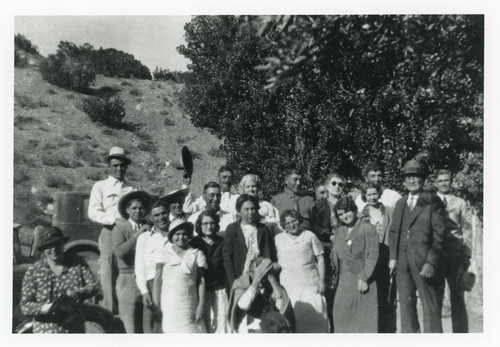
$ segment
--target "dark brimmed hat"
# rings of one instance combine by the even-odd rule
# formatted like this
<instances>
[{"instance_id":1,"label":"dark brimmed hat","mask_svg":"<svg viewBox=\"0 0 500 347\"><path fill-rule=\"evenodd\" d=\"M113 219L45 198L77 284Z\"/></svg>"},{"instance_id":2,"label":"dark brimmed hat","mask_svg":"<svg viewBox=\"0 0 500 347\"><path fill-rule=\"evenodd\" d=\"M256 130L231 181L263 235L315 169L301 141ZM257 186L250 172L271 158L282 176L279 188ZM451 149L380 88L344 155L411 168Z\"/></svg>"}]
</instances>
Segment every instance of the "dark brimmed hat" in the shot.
<instances>
[{"instance_id":1,"label":"dark brimmed hat","mask_svg":"<svg viewBox=\"0 0 500 347\"><path fill-rule=\"evenodd\" d=\"M63 232L59 228L50 226L52 227L46 227L41 230L38 241L37 248L40 251L59 242L66 242L69 238L64 236Z\"/></svg>"},{"instance_id":2,"label":"dark brimmed hat","mask_svg":"<svg viewBox=\"0 0 500 347\"><path fill-rule=\"evenodd\" d=\"M151 197L147 192L143 191L133 191L129 193L128 193L121 197L118 203L118 210L120 214L124 219L128 219L129 217L127 211L126 213L127 204L132 200L138 199L139 200L143 203L146 210L149 210L150 203L151 201Z\"/></svg>"},{"instance_id":3,"label":"dark brimmed hat","mask_svg":"<svg viewBox=\"0 0 500 347\"><path fill-rule=\"evenodd\" d=\"M104 156L104 161L108 162L109 163L111 159L119 159L125 161L128 165L133 161L125 155L125 151L123 148L119 147L112 147L110 150L108 155Z\"/></svg>"},{"instance_id":4,"label":"dark brimmed hat","mask_svg":"<svg viewBox=\"0 0 500 347\"><path fill-rule=\"evenodd\" d=\"M193 172L193 160L192 155L187 146L183 146L182 151L181 149L181 154L180 158L181 164L185 171L184 176L184 178L188 178L192 176Z\"/></svg>"},{"instance_id":5,"label":"dark brimmed hat","mask_svg":"<svg viewBox=\"0 0 500 347\"><path fill-rule=\"evenodd\" d=\"M168 237L169 242L172 242L172 238L176 231L180 230L178 229L183 229L187 231L190 237L191 235L192 237L193 233L194 225L191 223L183 219L174 219L170 224L169 226Z\"/></svg>"},{"instance_id":6,"label":"dark brimmed hat","mask_svg":"<svg viewBox=\"0 0 500 347\"><path fill-rule=\"evenodd\" d=\"M476 277L474 273L467 271L465 271L460 277L458 283L459 283L459 287L466 291L470 292L473 288L475 283Z\"/></svg>"},{"instance_id":7,"label":"dark brimmed hat","mask_svg":"<svg viewBox=\"0 0 500 347\"><path fill-rule=\"evenodd\" d=\"M415 160L410 160L405 163L401 174L402 176L411 175L424 176L427 174L426 173L423 167L419 161Z\"/></svg>"},{"instance_id":8,"label":"dark brimmed hat","mask_svg":"<svg viewBox=\"0 0 500 347\"><path fill-rule=\"evenodd\" d=\"M184 199L189 190L189 188L184 188L182 189L174 190L159 198L168 206L174 200L178 197L182 196Z\"/></svg>"}]
</instances>

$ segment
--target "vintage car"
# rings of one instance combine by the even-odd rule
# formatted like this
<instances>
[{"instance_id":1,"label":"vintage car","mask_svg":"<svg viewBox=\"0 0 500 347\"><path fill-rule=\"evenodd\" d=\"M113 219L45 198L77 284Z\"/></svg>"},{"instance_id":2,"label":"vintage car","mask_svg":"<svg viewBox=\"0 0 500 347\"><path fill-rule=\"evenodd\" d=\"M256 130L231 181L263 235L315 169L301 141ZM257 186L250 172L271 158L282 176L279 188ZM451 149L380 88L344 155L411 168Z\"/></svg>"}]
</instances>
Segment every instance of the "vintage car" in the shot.
<instances>
[{"instance_id":1,"label":"vintage car","mask_svg":"<svg viewBox=\"0 0 500 347\"><path fill-rule=\"evenodd\" d=\"M60 228L69 239L65 248L65 252L75 252L86 260L97 279L98 273L99 250L97 241L102 227L88 218L89 192L57 192L54 197L54 209L52 225ZM31 252L29 257L14 257L23 261L14 263L13 274L13 314L12 327L14 333L30 333L32 326L32 321L22 314L19 304L21 297L22 280L26 271L30 265L38 259L36 252ZM99 293L91 302L86 302L82 308L86 319L85 325L87 333L118 333L125 332L122 322L107 310L97 305L101 297ZM14 247L14 251L20 252L20 247ZM37 247L34 239L32 248Z\"/></svg>"}]
</instances>

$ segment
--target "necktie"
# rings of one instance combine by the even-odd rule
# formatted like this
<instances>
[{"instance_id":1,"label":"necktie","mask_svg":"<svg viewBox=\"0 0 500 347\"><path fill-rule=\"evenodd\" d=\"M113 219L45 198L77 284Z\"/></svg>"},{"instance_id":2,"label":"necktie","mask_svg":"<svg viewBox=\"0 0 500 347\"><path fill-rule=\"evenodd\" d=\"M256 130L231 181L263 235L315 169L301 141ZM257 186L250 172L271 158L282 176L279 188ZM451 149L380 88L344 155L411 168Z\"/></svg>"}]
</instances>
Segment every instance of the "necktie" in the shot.
<instances>
[{"instance_id":1,"label":"necktie","mask_svg":"<svg viewBox=\"0 0 500 347\"><path fill-rule=\"evenodd\" d=\"M446 208L447 205L447 200L445 195L443 198L443 203Z\"/></svg>"},{"instance_id":2,"label":"necktie","mask_svg":"<svg viewBox=\"0 0 500 347\"><path fill-rule=\"evenodd\" d=\"M415 206L415 198L412 196L410 196L409 205L410 211L412 211Z\"/></svg>"}]
</instances>

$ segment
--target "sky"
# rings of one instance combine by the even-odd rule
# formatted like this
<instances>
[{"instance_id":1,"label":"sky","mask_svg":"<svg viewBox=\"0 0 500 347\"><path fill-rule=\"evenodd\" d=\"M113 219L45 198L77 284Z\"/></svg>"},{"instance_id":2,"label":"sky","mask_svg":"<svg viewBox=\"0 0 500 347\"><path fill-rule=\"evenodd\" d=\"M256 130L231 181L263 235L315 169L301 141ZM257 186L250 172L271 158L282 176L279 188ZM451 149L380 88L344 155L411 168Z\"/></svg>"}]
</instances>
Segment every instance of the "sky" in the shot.
<instances>
[{"instance_id":1,"label":"sky","mask_svg":"<svg viewBox=\"0 0 500 347\"><path fill-rule=\"evenodd\" d=\"M114 48L131 54L145 65L152 71L157 67L180 71L186 71L190 61L176 51L176 47L185 43L184 36L184 24L190 21L191 16L15 16L14 21L14 28L15 34L22 34L39 48L39 52L44 56L55 53L60 41L69 41L79 45L89 43L96 49L101 48Z\"/></svg>"}]
</instances>

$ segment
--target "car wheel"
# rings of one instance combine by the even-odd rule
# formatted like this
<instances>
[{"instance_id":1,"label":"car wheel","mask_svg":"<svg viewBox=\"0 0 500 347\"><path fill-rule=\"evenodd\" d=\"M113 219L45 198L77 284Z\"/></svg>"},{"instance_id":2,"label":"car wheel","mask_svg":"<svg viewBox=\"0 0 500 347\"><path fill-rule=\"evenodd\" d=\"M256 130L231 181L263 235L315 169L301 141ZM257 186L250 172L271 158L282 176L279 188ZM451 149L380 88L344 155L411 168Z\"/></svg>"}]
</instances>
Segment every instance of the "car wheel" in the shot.
<instances>
[{"instance_id":1,"label":"car wheel","mask_svg":"<svg viewBox=\"0 0 500 347\"><path fill-rule=\"evenodd\" d=\"M86 320L85 323L85 333L88 334L102 334L106 333L106 331L102 325L94 321Z\"/></svg>"}]
</instances>

